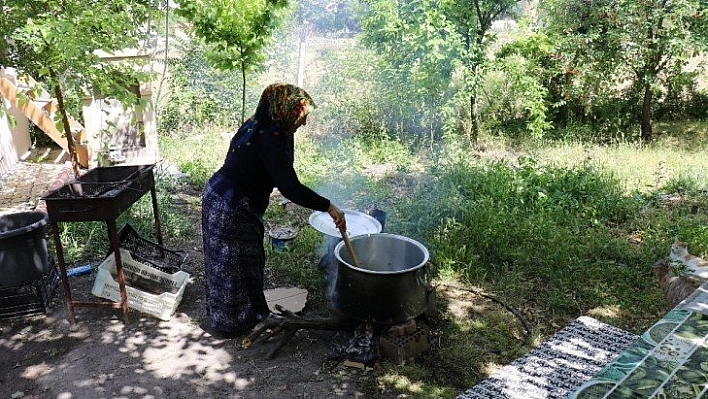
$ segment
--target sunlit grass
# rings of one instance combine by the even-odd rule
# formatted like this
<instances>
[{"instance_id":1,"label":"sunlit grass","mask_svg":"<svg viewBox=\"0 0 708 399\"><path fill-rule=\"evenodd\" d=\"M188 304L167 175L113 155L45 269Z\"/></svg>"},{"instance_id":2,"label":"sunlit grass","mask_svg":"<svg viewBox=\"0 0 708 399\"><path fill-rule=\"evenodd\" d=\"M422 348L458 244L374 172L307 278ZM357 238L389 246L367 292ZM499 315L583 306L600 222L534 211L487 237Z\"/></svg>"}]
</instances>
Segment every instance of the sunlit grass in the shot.
<instances>
[{"instance_id":1,"label":"sunlit grass","mask_svg":"<svg viewBox=\"0 0 708 399\"><path fill-rule=\"evenodd\" d=\"M602 169L610 172L622 182L624 190L629 193L634 191L646 193L661 189L665 183L672 180L689 178L694 180L703 187L708 187L708 166L705 161L708 157L708 147L689 149L678 146L673 147L662 145L641 146L634 144L622 144L606 146L590 145L575 143L562 143L557 145L534 149L529 153L541 162L574 167L586 164L596 164Z\"/></svg>"},{"instance_id":2,"label":"sunlit grass","mask_svg":"<svg viewBox=\"0 0 708 399\"><path fill-rule=\"evenodd\" d=\"M189 174L192 182L202 187L210 176L215 171L222 165L230 140L234 133L233 129L215 126L205 126L199 129L201 133L194 135L182 135L160 136L159 141L161 159L174 164L183 172Z\"/></svg>"},{"instance_id":3,"label":"sunlit grass","mask_svg":"<svg viewBox=\"0 0 708 399\"><path fill-rule=\"evenodd\" d=\"M532 341L525 343L517 320L504 309L448 315L450 323L443 323L446 342L431 362L454 372L464 381L461 386L471 386L488 375L487 366L491 364L503 365L519 356L576 317L586 314L622 328L639 333L661 317L666 310L662 294L652 274L652 263L667 254L673 235L689 240L695 253L702 255L706 250L708 216L699 210L706 205L705 148L668 144L666 139L650 145L616 144L607 146L569 143L509 147L489 146L477 157L458 156L460 152L448 151L449 158L437 160L435 168L429 170L435 183L419 187L391 213L398 219L389 224L404 234L423 240L431 250L432 264L442 274L437 282L457 280L478 286L519 311L534 327ZM434 386L455 385L443 376L431 376ZM677 196L678 202L663 203L665 195ZM399 384L406 379L395 379L388 384Z\"/></svg>"}]
</instances>

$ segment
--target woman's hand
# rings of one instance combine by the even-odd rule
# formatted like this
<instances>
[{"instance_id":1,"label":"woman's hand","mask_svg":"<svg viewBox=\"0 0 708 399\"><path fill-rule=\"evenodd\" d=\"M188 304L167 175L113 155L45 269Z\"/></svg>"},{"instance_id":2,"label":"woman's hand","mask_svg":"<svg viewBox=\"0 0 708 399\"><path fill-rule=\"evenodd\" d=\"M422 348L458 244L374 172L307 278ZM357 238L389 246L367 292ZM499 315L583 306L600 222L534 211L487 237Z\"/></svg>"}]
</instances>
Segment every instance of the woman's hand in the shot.
<instances>
[{"instance_id":1,"label":"woman's hand","mask_svg":"<svg viewBox=\"0 0 708 399\"><path fill-rule=\"evenodd\" d=\"M342 211L335 205L330 203L330 205L327 211L332 218L337 228L341 230L342 229L346 231L346 222L344 212Z\"/></svg>"}]
</instances>

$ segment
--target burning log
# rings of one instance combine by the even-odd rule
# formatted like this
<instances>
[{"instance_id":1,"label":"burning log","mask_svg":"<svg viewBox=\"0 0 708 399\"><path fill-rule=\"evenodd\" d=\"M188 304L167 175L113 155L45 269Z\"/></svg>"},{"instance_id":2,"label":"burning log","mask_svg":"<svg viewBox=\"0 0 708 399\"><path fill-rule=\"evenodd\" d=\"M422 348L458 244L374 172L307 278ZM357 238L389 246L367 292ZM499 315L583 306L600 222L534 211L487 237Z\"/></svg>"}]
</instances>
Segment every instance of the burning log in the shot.
<instances>
[{"instance_id":1,"label":"burning log","mask_svg":"<svg viewBox=\"0 0 708 399\"><path fill-rule=\"evenodd\" d=\"M357 322L351 319L335 318L303 318L279 305L275 305L277 312L273 314L264 320L248 335L241 342L242 347L247 348L251 346L258 340L266 340L283 331L284 335L267 356L270 359L274 358L279 350L287 344L295 335L301 329L328 330L343 330L355 327Z\"/></svg>"},{"instance_id":2,"label":"burning log","mask_svg":"<svg viewBox=\"0 0 708 399\"><path fill-rule=\"evenodd\" d=\"M375 363L380 359L379 340L382 326L366 322L358 325L354 331L353 337L347 341L344 345L338 345L334 350L330 357L333 359L344 359L346 365L355 367L364 368Z\"/></svg>"}]
</instances>

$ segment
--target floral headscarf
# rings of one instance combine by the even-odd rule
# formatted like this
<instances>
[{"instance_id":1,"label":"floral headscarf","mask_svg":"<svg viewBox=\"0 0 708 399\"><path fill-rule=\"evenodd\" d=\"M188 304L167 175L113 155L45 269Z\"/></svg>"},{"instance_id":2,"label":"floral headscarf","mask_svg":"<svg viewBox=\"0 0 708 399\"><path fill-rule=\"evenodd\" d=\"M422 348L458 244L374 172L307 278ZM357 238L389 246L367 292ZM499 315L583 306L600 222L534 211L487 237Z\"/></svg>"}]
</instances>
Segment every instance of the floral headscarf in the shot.
<instances>
[{"instance_id":1,"label":"floral headscarf","mask_svg":"<svg viewBox=\"0 0 708 399\"><path fill-rule=\"evenodd\" d=\"M276 83L266 87L262 93L256 111L256 119L261 119L264 117L271 120L274 125L279 128L285 128L300 121L316 106L310 95L303 89L292 84Z\"/></svg>"}]
</instances>

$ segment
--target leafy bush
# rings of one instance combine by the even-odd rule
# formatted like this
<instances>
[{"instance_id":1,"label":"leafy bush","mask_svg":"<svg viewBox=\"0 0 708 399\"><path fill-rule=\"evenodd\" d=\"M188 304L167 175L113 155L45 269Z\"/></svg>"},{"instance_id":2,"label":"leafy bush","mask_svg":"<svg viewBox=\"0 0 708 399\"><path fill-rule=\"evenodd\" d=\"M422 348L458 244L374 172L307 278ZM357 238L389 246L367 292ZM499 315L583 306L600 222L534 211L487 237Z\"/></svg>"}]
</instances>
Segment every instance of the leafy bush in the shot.
<instances>
[{"instance_id":1,"label":"leafy bush","mask_svg":"<svg viewBox=\"0 0 708 399\"><path fill-rule=\"evenodd\" d=\"M698 192L702 189L699 182L695 179L690 177L682 176L677 177L668 181L663 185L663 191L669 193L688 194L692 194Z\"/></svg>"},{"instance_id":2,"label":"leafy bush","mask_svg":"<svg viewBox=\"0 0 708 399\"><path fill-rule=\"evenodd\" d=\"M321 104L324 104L320 117L338 121L327 127L336 133L354 135L366 141L395 140L409 146L422 147L440 139L442 126L441 112L448 94L444 86L429 82L435 93L426 94L428 89L409 84L415 71L400 72L381 55L354 42L343 42L333 51L325 51L324 56L328 70L338 71L336 74L326 74L320 82L318 90L323 93ZM418 71L422 76L426 73ZM417 77L425 80L421 75Z\"/></svg>"},{"instance_id":3,"label":"leafy bush","mask_svg":"<svg viewBox=\"0 0 708 399\"><path fill-rule=\"evenodd\" d=\"M168 65L171 76L164 98L160 98L157 109L158 129L162 134L170 134L187 135L200 130L203 126L217 124L227 126L237 124L240 119L241 91L240 85L233 82L240 82L240 78L236 72L220 71L210 68L205 57L204 49L196 40L188 42L177 40L178 45L176 49L184 55L180 58L169 59Z\"/></svg>"},{"instance_id":4,"label":"leafy bush","mask_svg":"<svg viewBox=\"0 0 708 399\"><path fill-rule=\"evenodd\" d=\"M502 48L498 54L499 59L494 62L493 67L495 73L491 73L484 92L495 94L487 97L489 115L494 115L493 119L501 120L506 122L523 121L527 131L533 138L540 139L552 126L549 116L551 107L561 99L549 99L549 88L546 83L550 78L551 71L548 70L548 51L552 48L545 35L537 34L514 42Z\"/></svg>"},{"instance_id":5,"label":"leafy bush","mask_svg":"<svg viewBox=\"0 0 708 399\"><path fill-rule=\"evenodd\" d=\"M172 161L183 172L189 174L191 183L199 189L203 188L211 174L222 165L232 134L227 128L206 124L201 129L199 134L195 133L188 135L160 135L159 142L161 155L164 159Z\"/></svg>"},{"instance_id":6,"label":"leafy bush","mask_svg":"<svg viewBox=\"0 0 708 399\"><path fill-rule=\"evenodd\" d=\"M180 170L189 175L191 183L201 189L204 188L208 180L215 171L211 165L207 165L203 160L198 159L196 160L188 160L178 165Z\"/></svg>"}]
</instances>

